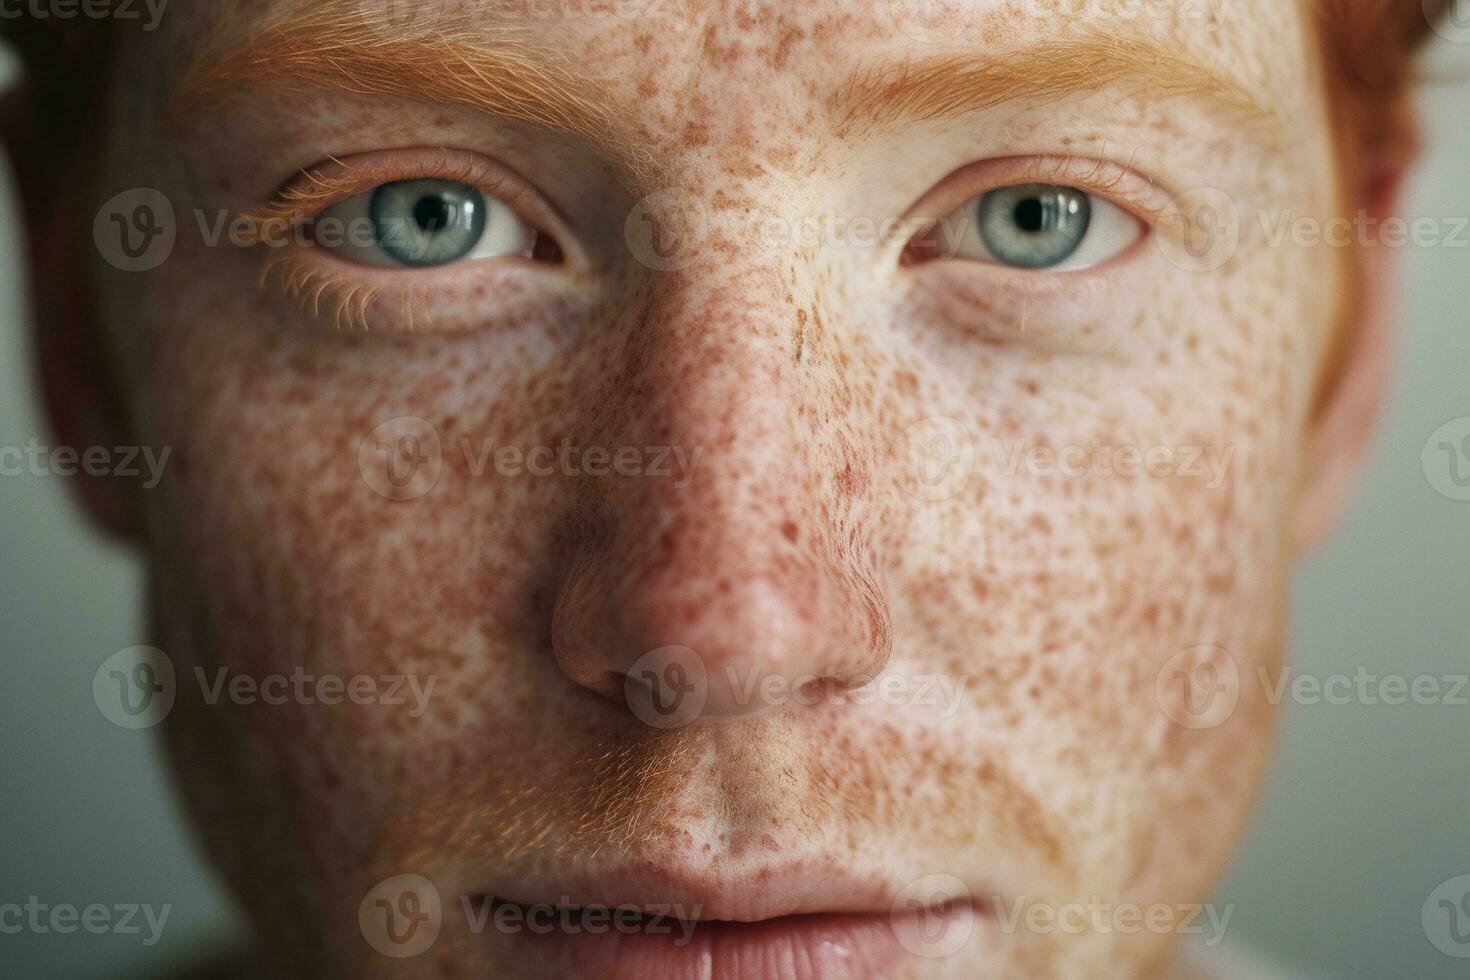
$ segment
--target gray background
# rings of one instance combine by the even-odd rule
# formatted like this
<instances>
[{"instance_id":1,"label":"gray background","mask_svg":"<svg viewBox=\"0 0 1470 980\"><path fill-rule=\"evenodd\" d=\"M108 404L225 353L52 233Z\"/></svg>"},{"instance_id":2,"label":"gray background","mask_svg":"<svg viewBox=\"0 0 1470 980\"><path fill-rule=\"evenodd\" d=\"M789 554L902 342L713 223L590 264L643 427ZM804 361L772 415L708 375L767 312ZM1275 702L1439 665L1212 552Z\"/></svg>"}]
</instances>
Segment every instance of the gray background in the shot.
<instances>
[{"instance_id":1,"label":"gray background","mask_svg":"<svg viewBox=\"0 0 1470 980\"><path fill-rule=\"evenodd\" d=\"M173 906L160 944L145 950L138 936L0 935L0 977L116 976L120 969L148 976L232 934L238 922L190 840L150 735L116 728L99 713L90 694L93 672L110 653L141 642L139 567L130 555L99 543L70 506L58 476L0 476L0 662L6 664L0 701L0 904L37 896L48 903L149 903ZM1293 705L1282 739L1277 768L1238 866L1216 901L1235 905L1227 942L1261 949L1301 971L1326 977L1470 977L1470 959L1451 959L1429 943L1420 919L1425 899L1442 880L1470 872L1470 706ZM1432 487L1420 455L1431 434L1448 420L1470 416L1470 248L1405 248L1406 312L1397 391L1370 472L1346 527L1329 548L1300 569L1292 634L1296 670L1308 674L1450 675L1470 671L1470 503L1448 499ZM1470 84L1432 86L1423 95L1429 150L1403 211L1407 216L1470 217ZM19 214L6 188L0 211L0 447L49 438L35 407L16 279ZM1430 65L1463 77L1470 68L1470 44L1439 43Z\"/></svg>"}]
</instances>

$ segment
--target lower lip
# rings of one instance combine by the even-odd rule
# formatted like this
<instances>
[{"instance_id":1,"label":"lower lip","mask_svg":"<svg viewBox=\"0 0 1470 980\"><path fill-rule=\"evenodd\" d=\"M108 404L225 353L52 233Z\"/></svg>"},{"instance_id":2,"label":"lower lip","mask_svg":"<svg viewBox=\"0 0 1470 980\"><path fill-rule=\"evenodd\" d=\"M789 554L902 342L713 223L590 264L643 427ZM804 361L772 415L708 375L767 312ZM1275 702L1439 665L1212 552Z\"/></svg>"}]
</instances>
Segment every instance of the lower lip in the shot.
<instances>
[{"instance_id":1,"label":"lower lip","mask_svg":"<svg viewBox=\"0 0 1470 980\"><path fill-rule=\"evenodd\" d=\"M646 980L761 980L778 976L784 980L836 980L840 978L879 978L893 975L899 961L923 952L904 945L899 936L916 934L908 915L835 913L785 916L756 922L707 921L692 923L670 920L636 932L562 933L554 937L579 975ZM960 918L974 914L967 908Z\"/></svg>"}]
</instances>

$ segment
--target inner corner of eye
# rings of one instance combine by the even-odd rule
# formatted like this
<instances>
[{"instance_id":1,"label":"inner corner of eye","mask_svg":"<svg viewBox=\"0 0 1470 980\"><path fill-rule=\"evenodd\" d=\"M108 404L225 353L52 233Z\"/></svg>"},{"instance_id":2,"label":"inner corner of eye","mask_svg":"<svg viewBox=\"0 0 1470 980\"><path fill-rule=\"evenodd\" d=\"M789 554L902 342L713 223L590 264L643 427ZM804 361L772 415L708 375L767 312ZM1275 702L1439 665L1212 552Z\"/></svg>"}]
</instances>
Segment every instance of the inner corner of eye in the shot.
<instances>
[{"instance_id":1,"label":"inner corner of eye","mask_svg":"<svg viewBox=\"0 0 1470 980\"><path fill-rule=\"evenodd\" d=\"M906 244L900 256L900 264L907 266L915 265L942 259L950 252L942 222L934 222L924 227Z\"/></svg>"}]
</instances>

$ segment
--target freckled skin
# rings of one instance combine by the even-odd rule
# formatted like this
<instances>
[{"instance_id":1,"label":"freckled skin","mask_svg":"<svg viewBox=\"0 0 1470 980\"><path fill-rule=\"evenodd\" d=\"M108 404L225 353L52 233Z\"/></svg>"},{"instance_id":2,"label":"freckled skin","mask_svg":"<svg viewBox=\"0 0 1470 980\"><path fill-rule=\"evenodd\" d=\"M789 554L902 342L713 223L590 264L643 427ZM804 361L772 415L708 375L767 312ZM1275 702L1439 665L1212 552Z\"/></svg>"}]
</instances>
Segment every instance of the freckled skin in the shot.
<instances>
[{"instance_id":1,"label":"freckled skin","mask_svg":"<svg viewBox=\"0 0 1470 980\"><path fill-rule=\"evenodd\" d=\"M1197 643L1223 646L1245 677L1280 658L1290 495L1335 289L1330 255L1266 245L1250 223L1234 260L1212 273L1176 267L1149 241L1105 270L1027 277L962 261L904 268L896 250L743 235L750 219L812 213L899 217L948 174L979 159L1051 154L1127 165L1168 190L1215 186L1252 207L1291 201L1325 210L1326 120L1302 53L1308 22L1293 5L1251 6L1212 28L1181 16L1106 26L1191 39L1292 109L1301 137L1270 165L1194 106L1104 94L947 122L904 123L838 140L824 119L831 84L857 66L923 55L926 45L894 30L892 3L690 1L665 7L679 30L619 16L531 22L530 33L586 68L632 139L650 142L663 185L643 185L593 148L531 133L461 110L334 93L297 93L169 130L155 125L163 92L207 40L238 39L248 28L205 3L182 4L157 34L128 36L117 71L161 83L118 87L103 187L158 186L180 210L257 207L298 169L356 153L446 145L498 158L563 208L592 261L577 274L459 268L423 274L412 336L390 285L375 299L367 332L310 315L261 278L260 249L207 249L185 233L171 261L146 278L99 269L109 330L144 441L175 448L167 481L147 498L153 629L179 670L434 676L438 684L422 718L394 706L206 706L187 682L164 732L195 820L283 976L562 976L557 950L449 927L430 953L403 963L373 953L357 928L358 902L379 879L406 872L428 875L446 898L553 870L643 863L746 882L775 867L848 868L878 885L944 871L1002 902L1204 902L1239 832L1269 751L1272 713L1254 684L1225 723L1195 732L1170 721L1154 684L1168 658ZM671 644L696 649L711 670L822 676L841 689L889 675L963 679L959 710L831 699L659 732L633 717L618 678L644 653ZM985 933L954 957L904 961L908 977L1145 977L1166 968L1169 935L1042 935ZM686 487L673 478L475 474L456 445L674 446L703 454ZM1234 461L1217 487L1195 477L1009 473L997 444L1230 447ZM358 447L378 424L406 415L431 421L446 450L438 484L418 500L388 501L363 479ZM627 209L652 190L711 217L711 236L671 272L641 266L622 247ZM916 495L907 432L936 416L954 421L979 447L968 481L944 500ZM975 1L970 35L994 50L1056 27L1033 5Z\"/></svg>"}]
</instances>

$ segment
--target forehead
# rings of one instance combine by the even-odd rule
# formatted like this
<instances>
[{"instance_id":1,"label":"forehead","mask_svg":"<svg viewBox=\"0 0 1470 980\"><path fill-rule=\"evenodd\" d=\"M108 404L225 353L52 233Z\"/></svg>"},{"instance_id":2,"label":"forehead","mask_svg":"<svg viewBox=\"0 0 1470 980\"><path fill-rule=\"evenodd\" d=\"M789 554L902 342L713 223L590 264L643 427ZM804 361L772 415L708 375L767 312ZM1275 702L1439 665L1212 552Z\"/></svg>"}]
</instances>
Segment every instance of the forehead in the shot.
<instances>
[{"instance_id":1,"label":"forehead","mask_svg":"<svg viewBox=\"0 0 1470 980\"><path fill-rule=\"evenodd\" d=\"M249 5L223 4L213 0L172 0L160 32L177 44L169 60L185 70L199 52L225 50L270 25L305 20L317 30L330 23L346 31L364 30L385 38L448 34L462 40L511 40L569 56L580 73L608 86L633 86L638 98L675 96L691 103L700 91L740 84L749 93L795 84L816 94L842 77L836 71L951 55L979 58L1023 53L1034 44L1068 39L1141 40L1221 71L1278 99L1300 89L1307 21L1303 3L1242 0L808 0L796 5L783 0L263 0ZM739 111L741 100L724 104L721 111Z\"/></svg>"}]
</instances>

